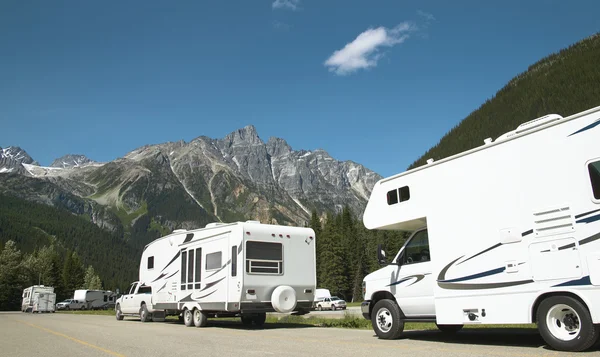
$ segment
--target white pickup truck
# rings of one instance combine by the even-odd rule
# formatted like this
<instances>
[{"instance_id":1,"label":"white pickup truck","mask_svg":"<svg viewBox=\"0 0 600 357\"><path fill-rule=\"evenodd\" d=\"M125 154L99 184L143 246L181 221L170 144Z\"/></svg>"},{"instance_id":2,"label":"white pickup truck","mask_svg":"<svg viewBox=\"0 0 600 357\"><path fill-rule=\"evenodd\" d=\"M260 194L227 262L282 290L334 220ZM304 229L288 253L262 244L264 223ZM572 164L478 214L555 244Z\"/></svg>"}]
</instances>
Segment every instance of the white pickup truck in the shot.
<instances>
[{"instance_id":1,"label":"white pickup truck","mask_svg":"<svg viewBox=\"0 0 600 357\"><path fill-rule=\"evenodd\" d=\"M331 310L341 309L345 310L346 308L346 301L341 299L336 296L331 296L333 297L326 297L317 301L316 305L316 309L319 311L326 309Z\"/></svg>"},{"instance_id":2,"label":"white pickup truck","mask_svg":"<svg viewBox=\"0 0 600 357\"><path fill-rule=\"evenodd\" d=\"M83 301L72 299L67 299L63 301L56 304L56 310L85 310L86 305Z\"/></svg>"},{"instance_id":3,"label":"white pickup truck","mask_svg":"<svg viewBox=\"0 0 600 357\"><path fill-rule=\"evenodd\" d=\"M152 320L152 314L154 311L152 307L152 300L151 287L141 284L138 282L133 282L128 290L117 300L115 305L116 319L119 320L123 320L124 316L139 316L142 322L148 322Z\"/></svg>"}]
</instances>

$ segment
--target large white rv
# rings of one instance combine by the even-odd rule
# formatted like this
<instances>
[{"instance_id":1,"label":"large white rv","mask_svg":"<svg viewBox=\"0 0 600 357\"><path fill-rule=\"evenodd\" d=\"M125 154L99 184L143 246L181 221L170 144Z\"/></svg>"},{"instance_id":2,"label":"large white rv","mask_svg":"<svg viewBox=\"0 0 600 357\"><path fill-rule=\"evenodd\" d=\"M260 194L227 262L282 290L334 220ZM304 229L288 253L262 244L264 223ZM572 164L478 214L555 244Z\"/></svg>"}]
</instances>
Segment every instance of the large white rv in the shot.
<instances>
[{"instance_id":1,"label":"large white rv","mask_svg":"<svg viewBox=\"0 0 600 357\"><path fill-rule=\"evenodd\" d=\"M111 291L97 290L88 290L83 289L79 290L75 290L73 299L83 303L82 309L88 309L92 310L99 309L104 309L113 308L115 305L116 297L116 293Z\"/></svg>"},{"instance_id":2,"label":"large white rv","mask_svg":"<svg viewBox=\"0 0 600 357\"><path fill-rule=\"evenodd\" d=\"M116 316L119 321L125 315L139 315L142 321L163 319L167 315L182 315L186 326L205 326L208 317L240 316L243 323L260 325L264 323L267 312L281 312L308 311L311 307L316 286L315 251L315 235L313 229L263 224L253 221L226 224L213 222L202 229L175 232L152 242L145 247L141 260L139 278L124 295L117 300Z\"/></svg>"},{"instance_id":3,"label":"large white rv","mask_svg":"<svg viewBox=\"0 0 600 357\"><path fill-rule=\"evenodd\" d=\"M54 287L52 287L41 285L34 285L23 290L21 312L55 312L56 295L54 292Z\"/></svg>"},{"instance_id":4,"label":"large white rv","mask_svg":"<svg viewBox=\"0 0 600 357\"><path fill-rule=\"evenodd\" d=\"M412 235L390 264L364 278L365 301L362 306L363 315L372 321L373 328L380 338L396 338L402 333L404 321L434 321L442 331L456 332L465 324L508 324L537 323L540 333L549 345L557 350L578 351L587 349L598 340L600 319L600 106L568 117L550 115L527 122L495 140L486 139L482 146L408 171L379 181L374 187L363 217L364 225L370 229L413 231ZM380 261L385 254L379 249Z\"/></svg>"}]
</instances>

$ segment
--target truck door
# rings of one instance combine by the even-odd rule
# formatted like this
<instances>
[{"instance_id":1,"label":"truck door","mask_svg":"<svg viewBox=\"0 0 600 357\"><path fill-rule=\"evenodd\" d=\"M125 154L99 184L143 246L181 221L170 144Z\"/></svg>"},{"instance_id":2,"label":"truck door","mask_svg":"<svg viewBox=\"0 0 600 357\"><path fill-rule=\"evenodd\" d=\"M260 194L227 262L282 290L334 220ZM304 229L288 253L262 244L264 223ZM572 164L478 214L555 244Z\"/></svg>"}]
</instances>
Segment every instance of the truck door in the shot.
<instances>
[{"instance_id":1,"label":"truck door","mask_svg":"<svg viewBox=\"0 0 600 357\"><path fill-rule=\"evenodd\" d=\"M435 315L435 309L433 293L434 284L428 239L428 233L426 229L414 233L396 259L396 262L400 264L396 272L396 276L390 284L390 288L403 312L407 316L431 316Z\"/></svg>"},{"instance_id":2,"label":"truck door","mask_svg":"<svg viewBox=\"0 0 600 357\"><path fill-rule=\"evenodd\" d=\"M136 290L138 283L136 282L132 284L127 292L124 296L121 305L121 311L124 313L136 313L139 311L139 307L135 304L134 294Z\"/></svg>"}]
</instances>

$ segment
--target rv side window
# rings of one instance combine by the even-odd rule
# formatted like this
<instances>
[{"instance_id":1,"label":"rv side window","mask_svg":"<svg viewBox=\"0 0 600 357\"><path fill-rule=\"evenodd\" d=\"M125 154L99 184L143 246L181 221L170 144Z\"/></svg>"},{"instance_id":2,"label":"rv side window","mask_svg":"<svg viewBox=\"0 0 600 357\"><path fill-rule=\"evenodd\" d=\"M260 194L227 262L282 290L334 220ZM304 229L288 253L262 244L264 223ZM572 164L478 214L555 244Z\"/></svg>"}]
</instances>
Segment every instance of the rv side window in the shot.
<instances>
[{"instance_id":1,"label":"rv side window","mask_svg":"<svg viewBox=\"0 0 600 357\"><path fill-rule=\"evenodd\" d=\"M430 257L428 239L428 233L426 229L415 234L410 241L406 246L404 250L402 260L403 264L412 264L430 261Z\"/></svg>"},{"instance_id":2,"label":"rv side window","mask_svg":"<svg viewBox=\"0 0 600 357\"><path fill-rule=\"evenodd\" d=\"M283 274L283 245L280 243L276 243L252 241L247 241L246 246L246 272L252 274L268 274L279 275Z\"/></svg>"},{"instance_id":3,"label":"rv side window","mask_svg":"<svg viewBox=\"0 0 600 357\"><path fill-rule=\"evenodd\" d=\"M148 257L147 262L147 269L153 269L154 267L154 256L150 256L152 257Z\"/></svg>"},{"instance_id":4,"label":"rv side window","mask_svg":"<svg viewBox=\"0 0 600 357\"><path fill-rule=\"evenodd\" d=\"M197 248L195 251L196 258L195 265L195 284L194 288L196 289L200 289L201 284L201 278L202 252L202 248Z\"/></svg>"},{"instance_id":5,"label":"rv side window","mask_svg":"<svg viewBox=\"0 0 600 357\"><path fill-rule=\"evenodd\" d=\"M188 278L187 283L188 281L187 289L193 289L193 283L194 263L194 251L193 249L188 251Z\"/></svg>"},{"instance_id":6,"label":"rv side window","mask_svg":"<svg viewBox=\"0 0 600 357\"><path fill-rule=\"evenodd\" d=\"M231 262L232 260L231 269L231 276L234 277L237 275L237 246L233 246L231 252Z\"/></svg>"},{"instance_id":7,"label":"rv side window","mask_svg":"<svg viewBox=\"0 0 600 357\"><path fill-rule=\"evenodd\" d=\"M104 302L108 302L108 296L106 295L103 296L104 300L103 298Z\"/></svg>"},{"instance_id":8,"label":"rv side window","mask_svg":"<svg viewBox=\"0 0 600 357\"><path fill-rule=\"evenodd\" d=\"M405 186L398 189L399 190L400 198L400 202L402 202L406 201L410 199L410 191L408 186Z\"/></svg>"},{"instance_id":9,"label":"rv side window","mask_svg":"<svg viewBox=\"0 0 600 357\"><path fill-rule=\"evenodd\" d=\"M588 167L589 174L593 193L595 199L600 199L600 161L596 161L589 164Z\"/></svg>"},{"instance_id":10,"label":"rv side window","mask_svg":"<svg viewBox=\"0 0 600 357\"><path fill-rule=\"evenodd\" d=\"M388 205L392 205L398 203L398 193L396 189L392 190L387 192L387 201Z\"/></svg>"},{"instance_id":11,"label":"rv side window","mask_svg":"<svg viewBox=\"0 0 600 357\"><path fill-rule=\"evenodd\" d=\"M180 270L181 274L181 290L186 290L186 284L185 286L186 280L186 275L187 269L186 271L187 257L187 251L182 251L181 256L181 266Z\"/></svg>"},{"instance_id":12,"label":"rv side window","mask_svg":"<svg viewBox=\"0 0 600 357\"><path fill-rule=\"evenodd\" d=\"M214 252L216 253L211 253L206 255L206 270L213 270L221 268L222 254L222 252Z\"/></svg>"}]
</instances>

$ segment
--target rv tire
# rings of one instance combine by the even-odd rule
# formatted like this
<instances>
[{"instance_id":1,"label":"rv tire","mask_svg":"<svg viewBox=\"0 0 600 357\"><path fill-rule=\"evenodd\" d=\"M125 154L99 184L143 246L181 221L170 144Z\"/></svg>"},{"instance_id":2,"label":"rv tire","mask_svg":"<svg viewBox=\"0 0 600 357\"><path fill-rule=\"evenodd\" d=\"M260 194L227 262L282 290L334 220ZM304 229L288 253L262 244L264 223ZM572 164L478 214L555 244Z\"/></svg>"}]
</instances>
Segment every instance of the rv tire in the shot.
<instances>
[{"instance_id":1,"label":"rv tire","mask_svg":"<svg viewBox=\"0 0 600 357\"><path fill-rule=\"evenodd\" d=\"M207 315L202 311L199 309L195 308L193 311L193 322L196 327L204 327L207 325L208 319Z\"/></svg>"},{"instance_id":2,"label":"rv tire","mask_svg":"<svg viewBox=\"0 0 600 357\"><path fill-rule=\"evenodd\" d=\"M375 304L371 318L372 326L375 332L380 339L397 339L403 331L404 327L404 322L402 319L402 314L399 307L395 301L388 299L382 299Z\"/></svg>"},{"instance_id":3,"label":"rv tire","mask_svg":"<svg viewBox=\"0 0 600 357\"><path fill-rule=\"evenodd\" d=\"M251 326L253 321L253 318L250 316L246 316L242 315L241 318L242 324L246 326Z\"/></svg>"},{"instance_id":4,"label":"rv tire","mask_svg":"<svg viewBox=\"0 0 600 357\"><path fill-rule=\"evenodd\" d=\"M600 334L600 326L594 325L589 312L586 306L578 300L570 296L550 296L542 301L539 306L537 312L537 320L539 332L548 345L553 348L560 351L580 352L586 350L595 344Z\"/></svg>"},{"instance_id":5,"label":"rv tire","mask_svg":"<svg viewBox=\"0 0 600 357\"><path fill-rule=\"evenodd\" d=\"M256 326L258 327L262 327L264 324L266 320L266 313L258 313L253 317L253 321Z\"/></svg>"},{"instance_id":6,"label":"rv tire","mask_svg":"<svg viewBox=\"0 0 600 357\"><path fill-rule=\"evenodd\" d=\"M186 308L183 313L183 317L185 326L190 327L194 325L193 320L193 316L192 311Z\"/></svg>"},{"instance_id":7,"label":"rv tire","mask_svg":"<svg viewBox=\"0 0 600 357\"><path fill-rule=\"evenodd\" d=\"M446 334L452 334L456 333L462 329L463 327L463 325L451 325L437 324L436 322L436 325L440 331Z\"/></svg>"},{"instance_id":8,"label":"rv tire","mask_svg":"<svg viewBox=\"0 0 600 357\"><path fill-rule=\"evenodd\" d=\"M147 307L145 303L142 303L139 314L140 314L140 318L141 322L147 322L151 321L151 314L148 312Z\"/></svg>"}]
</instances>

